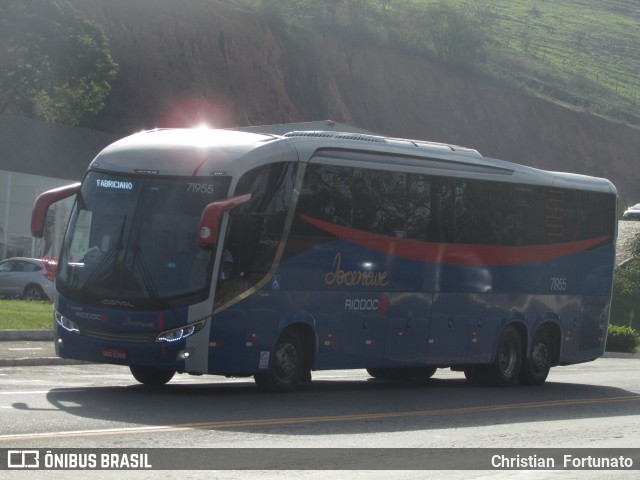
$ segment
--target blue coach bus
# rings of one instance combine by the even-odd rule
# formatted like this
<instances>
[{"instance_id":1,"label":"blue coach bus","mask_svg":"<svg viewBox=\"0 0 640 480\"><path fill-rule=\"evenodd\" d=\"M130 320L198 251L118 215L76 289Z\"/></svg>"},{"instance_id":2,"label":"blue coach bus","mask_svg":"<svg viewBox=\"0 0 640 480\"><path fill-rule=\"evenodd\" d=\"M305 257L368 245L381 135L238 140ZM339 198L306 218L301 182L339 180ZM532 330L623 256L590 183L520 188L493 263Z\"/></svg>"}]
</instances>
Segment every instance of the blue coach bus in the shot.
<instances>
[{"instance_id":1,"label":"blue coach bus","mask_svg":"<svg viewBox=\"0 0 640 480\"><path fill-rule=\"evenodd\" d=\"M312 370L365 368L373 378L427 379L440 367L462 371L473 385L543 384L551 367L594 360L604 353L615 255L616 219L616 188L607 180L572 174L549 172L484 157L474 150L449 145L360 134L313 131L293 132L280 136L207 129L167 129L138 133L110 145L93 160L82 182L41 194L33 210L32 232L41 237L48 207L54 202L75 195L75 203L59 258L54 306L56 351L61 357L129 366L134 378L146 385L165 385L176 373L254 376L257 386L270 391L289 391L310 382Z\"/></svg>"}]
</instances>

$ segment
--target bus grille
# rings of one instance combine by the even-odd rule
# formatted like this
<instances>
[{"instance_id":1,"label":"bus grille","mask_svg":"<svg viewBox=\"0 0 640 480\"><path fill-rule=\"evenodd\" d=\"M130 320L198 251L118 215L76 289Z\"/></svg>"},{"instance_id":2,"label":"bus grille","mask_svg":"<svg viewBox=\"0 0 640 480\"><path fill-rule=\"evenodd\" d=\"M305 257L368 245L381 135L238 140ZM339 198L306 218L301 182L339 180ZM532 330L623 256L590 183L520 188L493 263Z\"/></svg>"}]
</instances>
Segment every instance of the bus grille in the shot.
<instances>
[{"instance_id":1,"label":"bus grille","mask_svg":"<svg viewBox=\"0 0 640 480\"><path fill-rule=\"evenodd\" d=\"M154 343L158 333L120 333L104 331L105 330L89 329L83 328L80 333L89 337L115 342L138 343Z\"/></svg>"},{"instance_id":2,"label":"bus grille","mask_svg":"<svg viewBox=\"0 0 640 480\"><path fill-rule=\"evenodd\" d=\"M604 307L604 303L589 303L584 306L580 338L580 351L590 350L601 346L602 340L603 342L602 317Z\"/></svg>"}]
</instances>

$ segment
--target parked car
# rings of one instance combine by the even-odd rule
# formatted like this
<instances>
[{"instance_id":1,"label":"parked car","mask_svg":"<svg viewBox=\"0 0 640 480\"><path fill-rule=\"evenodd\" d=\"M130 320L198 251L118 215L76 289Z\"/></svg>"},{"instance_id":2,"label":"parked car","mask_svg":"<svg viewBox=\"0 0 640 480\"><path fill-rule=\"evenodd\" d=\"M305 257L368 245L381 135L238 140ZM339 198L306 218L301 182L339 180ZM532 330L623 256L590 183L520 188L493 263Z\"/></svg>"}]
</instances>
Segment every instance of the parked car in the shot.
<instances>
[{"instance_id":1,"label":"parked car","mask_svg":"<svg viewBox=\"0 0 640 480\"><path fill-rule=\"evenodd\" d=\"M623 214L623 219L626 220L640 220L640 203L638 203L628 208Z\"/></svg>"},{"instance_id":2,"label":"parked car","mask_svg":"<svg viewBox=\"0 0 640 480\"><path fill-rule=\"evenodd\" d=\"M19 257L15 257L0 262L0 297L21 297L30 300L47 300L51 301L53 297L53 285L55 277L57 265L56 261L39 259Z\"/></svg>"}]
</instances>

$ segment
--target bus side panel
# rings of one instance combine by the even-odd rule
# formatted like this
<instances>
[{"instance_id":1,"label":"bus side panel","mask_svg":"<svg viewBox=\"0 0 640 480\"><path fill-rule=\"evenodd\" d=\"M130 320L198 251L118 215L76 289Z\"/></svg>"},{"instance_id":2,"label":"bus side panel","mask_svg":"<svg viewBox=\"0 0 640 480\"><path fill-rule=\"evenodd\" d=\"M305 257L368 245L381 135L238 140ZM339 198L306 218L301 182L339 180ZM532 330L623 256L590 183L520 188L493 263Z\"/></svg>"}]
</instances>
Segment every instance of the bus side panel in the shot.
<instances>
[{"instance_id":1,"label":"bus side panel","mask_svg":"<svg viewBox=\"0 0 640 480\"><path fill-rule=\"evenodd\" d=\"M497 307L495 295L489 294L450 293L448 294L437 294L434 299L428 338L428 360L430 365L445 366L456 365L468 363L485 363L490 361L491 355L490 347L504 317L508 314L509 309Z\"/></svg>"},{"instance_id":2,"label":"bus side panel","mask_svg":"<svg viewBox=\"0 0 640 480\"><path fill-rule=\"evenodd\" d=\"M570 364L593 360L603 355L606 341L608 311L610 304L609 297L574 297L572 302L566 302L561 314L562 332L562 343L559 360L559 364Z\"/></svg>"},{"instance_id":3,"label":"bus side panel","mask_svg":"<svg viewBox=\"0 0 640 480\"><path fill-rule=\"evenodd\" d=\"M388 323L384 359L384 366L389 367L416 366L424 366L427 361L427 350L429 323L429 316L431 309L432 295L428 293L415 293L411 292L401 293L395 293L389 294Z\"/></svg>"},{"instance_id":4,"label":"bus side panel","mask_svg":"<svg viewBox=\"0 0 640 480\"><path fill-rule=\"evenodd\" d=\"M209 373L222 375L241 374L244 369L244 355L247 343L251 340L248 335L247 327L249 322L250 312L243 306L244 302L241 302L212 316L212 327L210 332L209 347L208 369Z\"/></svg>"}]
</instances>

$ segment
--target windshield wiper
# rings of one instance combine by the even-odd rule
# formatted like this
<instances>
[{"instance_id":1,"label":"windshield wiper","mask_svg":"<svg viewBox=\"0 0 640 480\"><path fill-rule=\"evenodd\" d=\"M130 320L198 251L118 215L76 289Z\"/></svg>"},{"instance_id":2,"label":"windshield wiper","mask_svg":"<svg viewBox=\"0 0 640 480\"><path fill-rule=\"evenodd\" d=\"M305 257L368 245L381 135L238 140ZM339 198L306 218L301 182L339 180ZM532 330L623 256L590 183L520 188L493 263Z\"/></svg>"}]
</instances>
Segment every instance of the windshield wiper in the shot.
<instances>
[{"instance_id":1,"label":"windshield wiper","mask_svg":"<svg viewBox=\"0 0 640 480\"><path fill-rule=\"evenodd\" d=\"M112 267L111 275L115 275L116 269L117 259L123 248L123 236L127 218L126 215L123 219L117 242L104 254L87 280L81 290L84 294L97 280L106 278L109 272L106 272L111 265Z\"/></svg>"},{"instance_id":2,"label":"windshield wiper","mask_svg":"<svg viewBox=\"0 0 640 480\"><path fill-rule=\"evenodd\" d=\"M142 250L139 245L133 246L134 258L132 269L135 273L136 266L138 266L142 275L142 279L145 287L150 297L155 300L159 299L157 291L147 265L142 253Z\"/></svg>"}]
</instances>

